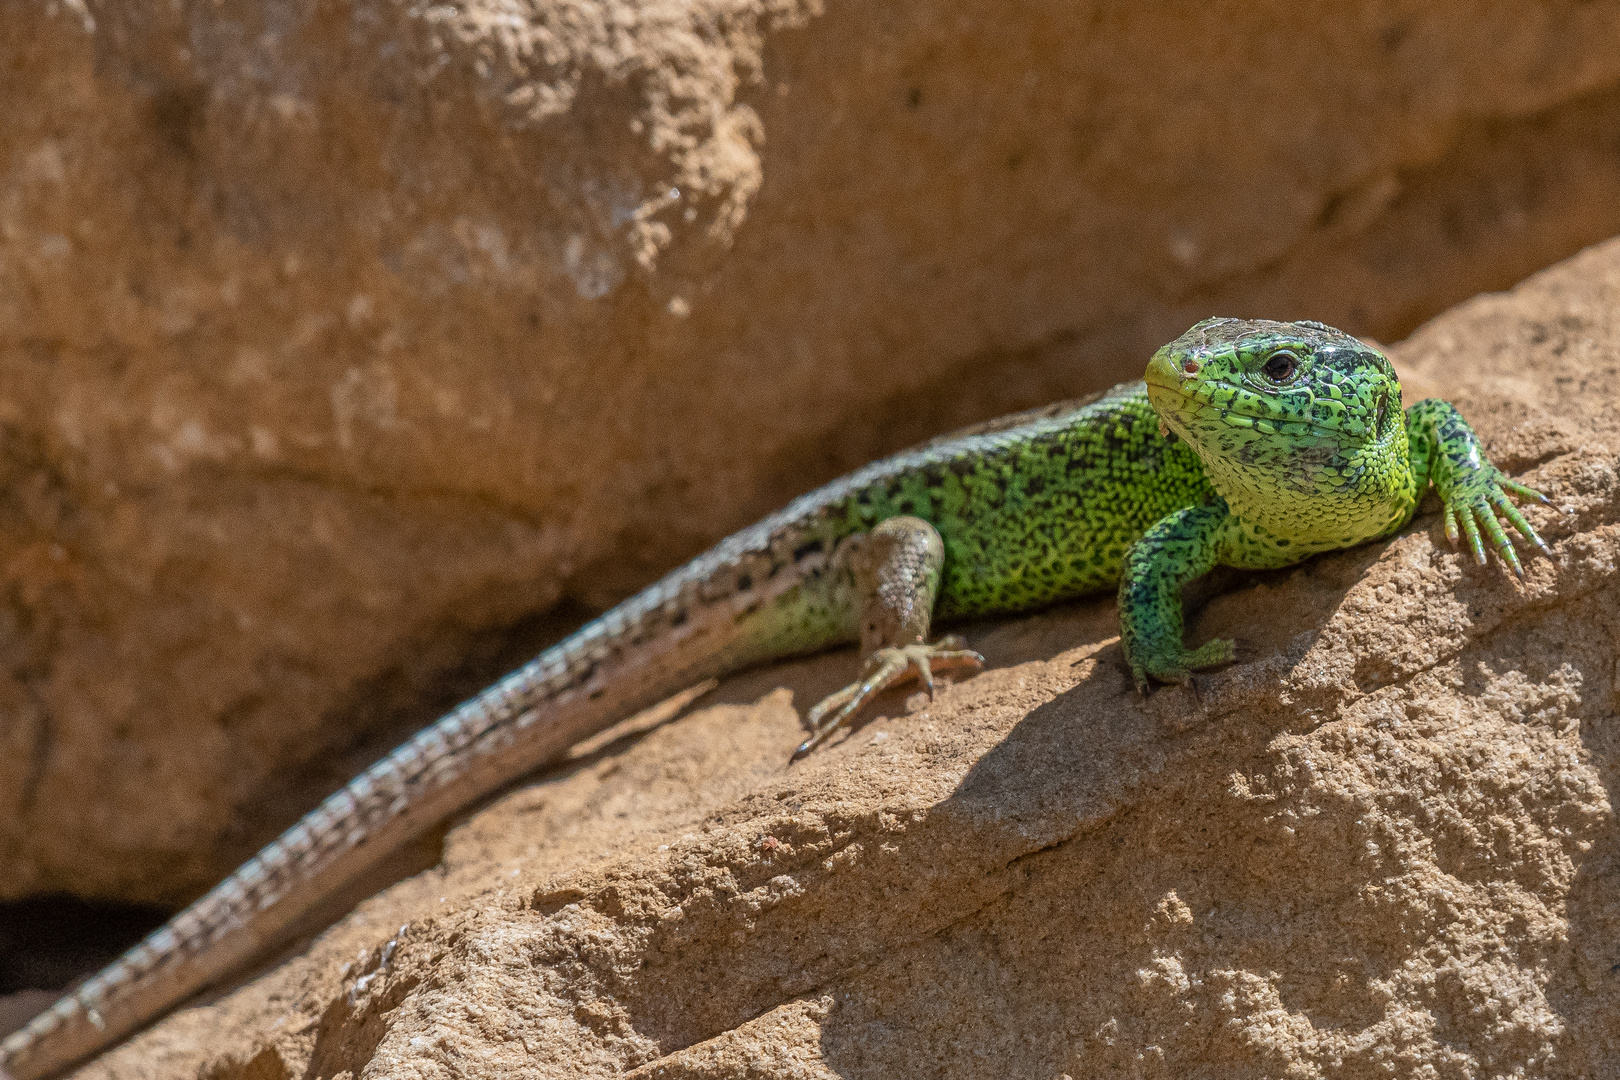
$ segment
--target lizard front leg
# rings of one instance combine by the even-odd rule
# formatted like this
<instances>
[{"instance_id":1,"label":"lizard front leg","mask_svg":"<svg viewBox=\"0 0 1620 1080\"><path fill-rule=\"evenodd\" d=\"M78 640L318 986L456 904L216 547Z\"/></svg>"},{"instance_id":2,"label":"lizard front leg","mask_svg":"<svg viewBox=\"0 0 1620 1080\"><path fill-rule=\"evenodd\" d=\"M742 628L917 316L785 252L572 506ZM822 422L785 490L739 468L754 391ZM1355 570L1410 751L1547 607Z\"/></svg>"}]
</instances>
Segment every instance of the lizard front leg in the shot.
<instances>
[{"instance_id":1,"label":"lizard front leg","mask_svg":"<svg viewBox=\"0 0 1620 1080\"><path fill-rule=\"evenodd\" d=\"M1180 588L1215 567L1224 529L1233 518L1223 499L1212 503L1176 510L1153 525L1128 551L1119 591L1119 605L1122 646L1138 691L1145 691L1149 678L1164 682L1187 682L1195 670L1230 662L1236 658L1236 643L1228 639L1215 639L1192 651L1183 644L1183 617Z\"/></svg>"},{"instance_id":2,"label":"lizard front leg","mask_svg":"<svg viewBox=\"0 0 1620 1080\"><path fill-rule=\"evenodd\" d=\"M794 751L794 761L808 754L846 723L874 694L915 674L931 697L935 667L981 669L985 660L978 653L965 649L960 638L950 635L930 645L927 640L944 560L944 544L936 528L916 517L901 516L884 520L868 533L848 540L838 555L846 560L861 613L861 649L864 660L860 679L821 701L807 715L813 733Z\"/></svg>"}]
</instances>

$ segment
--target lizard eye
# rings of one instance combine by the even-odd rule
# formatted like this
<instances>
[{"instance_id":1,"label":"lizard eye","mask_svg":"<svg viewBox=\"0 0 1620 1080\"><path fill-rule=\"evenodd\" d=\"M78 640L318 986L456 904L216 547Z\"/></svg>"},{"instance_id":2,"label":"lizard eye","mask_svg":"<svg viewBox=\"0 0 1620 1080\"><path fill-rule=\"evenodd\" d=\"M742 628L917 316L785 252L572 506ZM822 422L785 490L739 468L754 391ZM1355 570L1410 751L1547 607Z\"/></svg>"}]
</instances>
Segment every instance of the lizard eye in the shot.
<instances>
[{"instance_id":1,"label":"lizard eye","mask_svg":"<svg viewBox=\"0 0 1620 1080\"><path fill-rule=\"evenodd\" d=\"M1280 384L1289 380L1297 370L1299 362L1296 355L1286 350L1279 350L1271 355L1262 367L1262 372L1270 381Z\"/></svg>"}]
</instances>

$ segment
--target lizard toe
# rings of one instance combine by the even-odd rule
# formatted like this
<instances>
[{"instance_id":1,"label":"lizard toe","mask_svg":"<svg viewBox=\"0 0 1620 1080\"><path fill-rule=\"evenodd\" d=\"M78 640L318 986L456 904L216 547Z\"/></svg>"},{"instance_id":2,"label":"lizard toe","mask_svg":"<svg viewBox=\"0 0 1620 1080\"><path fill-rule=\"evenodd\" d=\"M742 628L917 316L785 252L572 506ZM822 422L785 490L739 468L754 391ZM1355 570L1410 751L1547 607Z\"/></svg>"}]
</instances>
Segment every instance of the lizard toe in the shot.
<instances>
[{"instance_id":1,"label":"lizard toe","mask_svg":"<svg viewBox=\"0 0 1620 1080\"><path fill-rule=\"evenodd\" d=\"M914 675L932 699L935 689L935 670L959 668L978 672L986 662L981 654L965 648L961 637L950 635L933 644L919 643L877 649L865 661L863 678L825 698L810 710L806 719L812 730L810 735L794 752L790 760L800 760L826 741L840 728L846 725L874 695Z\"/></svg>"}]
</instances>

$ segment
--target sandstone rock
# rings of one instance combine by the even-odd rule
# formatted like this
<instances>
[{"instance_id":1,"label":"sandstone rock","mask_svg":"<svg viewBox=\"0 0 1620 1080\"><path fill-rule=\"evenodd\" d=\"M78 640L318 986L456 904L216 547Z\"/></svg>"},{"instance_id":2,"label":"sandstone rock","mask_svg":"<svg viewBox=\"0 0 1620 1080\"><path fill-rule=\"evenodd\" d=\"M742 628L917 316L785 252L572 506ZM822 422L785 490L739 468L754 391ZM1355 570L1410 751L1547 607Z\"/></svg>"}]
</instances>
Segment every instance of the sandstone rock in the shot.
<instances>
[{"instance_id":1,"label":"sandstone rock","mask_svg":"<svg viewBox=\"0 0 1620 1080\"><path fill-rule=\"evenodd\" d=\"M1527 561L1525 582L1449 550L1431 511L1394 539L1241 580L1202 609L1192 636L1244 635L1258 658L1213 676L1200 696L1176 687L1139 699L1122 668L1111 601L1079 603L1028 619L967 628L994 668L926 702L890 697L881 716L800 765L784 764L801 731L795 709L846 680L854 662L848 651L745 675L723 684L717 702L644 734L608 734L553 776L512 793L449 833L442 865L376 896L271 969L212 1002L184 1010L83 1072L86 1077L208 1076L217 1080L299 1076L748 1077L1611 1077L1620 1072L1620 833L1611 806L1620 739L1620 240L1538 276L1510 294L1479 297L1426 326L1394 352L1410 383L1444 390L1476 421L1496 460L1549 493L1556 507L1529 511L1554 553Z\"/></svg>"},{"instance_id":2,"label":"sandstone rock","mask_svg":"<svg viewBox=\"0 0 1620 1080\"><path fill-rule=\"evenodd\" d=\"M1613 3L1282 3L1159 8L1128 3L864 4L810 0L456 0L225 0L203 3L0 0L0 484L0 900L54 892L175 904L199 893L361 765L557 631L541 614L596 609L818 481L937 430L1134 375L1148 349L1210 312L1322 318L1387 340L1478 289L1500 287L1620 228L1620 7Z\"/></svg>"}]
</instances>

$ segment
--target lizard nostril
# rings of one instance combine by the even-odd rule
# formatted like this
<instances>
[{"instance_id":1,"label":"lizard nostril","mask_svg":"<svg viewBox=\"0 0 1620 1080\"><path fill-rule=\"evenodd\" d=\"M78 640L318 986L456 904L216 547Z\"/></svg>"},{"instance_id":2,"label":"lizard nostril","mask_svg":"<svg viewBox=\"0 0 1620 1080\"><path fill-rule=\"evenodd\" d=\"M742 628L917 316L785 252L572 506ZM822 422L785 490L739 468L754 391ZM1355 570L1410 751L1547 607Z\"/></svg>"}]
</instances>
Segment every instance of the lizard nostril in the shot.
<instances>
[{"instance_id":1,"label":"lizard nostril","mask_svg":"<svg viewBox=\"0 0 1620 1080\"><path fill-rule=\"evenodd\" d=\"M1195 359L1184 359L1182 366L1183 370L1188 374L1196 374L1199 370L1199 364Z\"/></svg>"}]
</instances>

